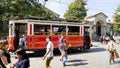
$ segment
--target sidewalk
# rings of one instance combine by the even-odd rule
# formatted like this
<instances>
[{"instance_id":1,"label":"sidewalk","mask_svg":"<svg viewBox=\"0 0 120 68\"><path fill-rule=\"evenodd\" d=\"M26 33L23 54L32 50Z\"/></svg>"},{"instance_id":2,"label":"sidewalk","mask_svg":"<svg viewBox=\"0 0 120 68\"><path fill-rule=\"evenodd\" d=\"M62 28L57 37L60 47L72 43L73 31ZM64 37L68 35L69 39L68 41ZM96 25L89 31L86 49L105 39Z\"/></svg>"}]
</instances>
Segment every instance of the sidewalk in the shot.
<instances>
[{"instance_id":1,"label":"sidewalk","mask_svg":"<svg viewBox=\"0 0 120 68\"><path fill-rule=\"evenodd\" d=\"M102 44L101 42L92 42L93 46L97 47L100 46L106 46L106 44Z\"/></svg>"}]
</instances>

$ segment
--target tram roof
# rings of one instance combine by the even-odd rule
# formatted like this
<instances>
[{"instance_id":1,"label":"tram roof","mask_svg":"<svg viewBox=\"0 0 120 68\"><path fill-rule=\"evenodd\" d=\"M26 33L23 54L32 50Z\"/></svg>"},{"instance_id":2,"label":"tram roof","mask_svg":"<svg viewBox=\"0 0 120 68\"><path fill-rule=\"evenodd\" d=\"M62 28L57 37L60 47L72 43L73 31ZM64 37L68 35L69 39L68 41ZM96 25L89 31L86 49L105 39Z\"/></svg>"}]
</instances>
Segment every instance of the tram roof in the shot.
<instances>
[{"instance_id":1,"label":"tram roof","mask_svg":"<svg viewBox=\"0 0 120 68\"><path fill-rule=\"evenodd\" d=\"M11 20L9 23L9 24L14 23L30 23L41 24L39 23L44 24L64 24L77 25L88 25L90 24L86 24L82 22L81 23L79 22L73 22L61 21L57 21L45 20L34 20L27 19L23 20Z\"/></svg>"}]
</instances>

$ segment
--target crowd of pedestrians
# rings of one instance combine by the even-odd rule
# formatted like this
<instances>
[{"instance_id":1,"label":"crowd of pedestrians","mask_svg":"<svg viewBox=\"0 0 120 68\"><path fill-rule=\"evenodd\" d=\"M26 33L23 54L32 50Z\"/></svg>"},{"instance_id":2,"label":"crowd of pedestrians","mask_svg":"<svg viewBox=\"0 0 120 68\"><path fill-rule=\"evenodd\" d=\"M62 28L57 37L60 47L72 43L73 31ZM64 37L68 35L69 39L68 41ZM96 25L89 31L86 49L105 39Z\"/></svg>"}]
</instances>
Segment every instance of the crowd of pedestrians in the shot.
<instances>
[{"instance_id":1,"label":"crowd of pedestrians","mask_svg":"<svg viewBox=\"0 0 120 68\"><path fill-rule=\"evenodd\" d=\"M26 42L25 39L24 35L23 34L19 40L19 47L14 53L16 54L16 58L19 60L15 62L17 63L14 64L11 62L10 57L8 46L8 41L6 40L0 40L0 68L29 68L30 66L30 61L24 47L25 47ZM65 40L64 36L61 36L59 39L58 48L61 54L60 58L60 62L61 62L63 66L66 66L66 62L68 58L67 49L68 51L68 49L71 45L72 44L68 44L66 38ZM46 52L44 56L41 58L46 61L45 62L46 68L51 68L50 65L52 58L53 60L54 55L53 51L54 53L54 46L51 40L51 37L49 36L47 37L46 38L46 43L47 41L46 48Z\"/></svg>"},{"instance_id":2,"label":"crowd of pedestrians","mask_svg":"<svg viewBox=\"0 0 120 68\"><path fill-rule=\"evenodd\" d=\"M108 36L101 36L100 39L101 43L104 44L108 44L108 43L110 39L110 37Z\"/></svg>"},{"instance_id":3,"label":"crowd of pedestrians","mask_svg":"<svg viewBox=\"0 0 120 68\"><path fill-rule=\"evenodd\" d=\"M118 35L108 36L101 36L100 39L101 43L107 45L109 53L110 53L109 64L114 63L115 63L115 58L118 58L119 56L116 49L116 45L120 44L120 35L116 34Z\"/></svg>"},{"instance_id":4,"label":"crowd of pedestrians","mask_svg":"<svg viewBox=\"0 0 120 68\"><path fill-rule=\"evenodd\" d=\"M61 54L60 58L60 62L61 61L63 66L66 66L66 62L68 58L67 51L68 49L71 45L67 43L66 38L65 40L64 36L62 36L60 37L58 43L59 41L58 46L59 50ZM44 56L43 55L42 59L47 61L45 61L46 67L46 68L50 68L50 66L51 60L52 60L54 55L53 54L54 46L51 40L51 37L47 37L46 40L47 41L46 52Z\"/></svg>"},{"instance_id":5,"label":"crowd of pedestrians","mask_svg":"<svg viewBox=\"0 0 120 68\"><path fill-rule=\"evenodd\" d=\"M105 35L104 37L104 35L100 37L100 42L103 44L109 44L107 43L111 40L109 39L112 38L115 40L117 44L120 44L120 35L116 35L110 36Z\"/></svg>"},{"instance_id":6,"label":"crowd of pedestrians","mask_svg":"<svg viewBox=\"0 0 120 68\"><path fill-rule=\"evenodd\" d=\"M8 49L8 42L5 40L0 40L0 68L29 68L30 66L30 61L28 56L27 55L25 50L26 40L24 35L23 34L19 40L19 47L14 53L16 54L16 58L19 60L14 64L12 63L10 59L10 55ZM70 44L68 44L67 41L64 36L61 36L59 39L58 44L58 48L60 52L60 54L61 54L59 59L57 60L60 60L61 63L65 68L66 64L67 59L68 61L68 56L67 52L68 48L72 45ZM108 46L108 51L110 52L110 56L109 63L114 62L115 62L114 59L114 51L110 51L110 48L113 47L114 49L115 50L116 50L114 45L115 45L115 42L119 44L120 38L120 36L116 35L118 36L111 36L113 37L105 36L101 36L100 39L102 44L107 44ZM47 37L46 38L46 43L47 41L46 46L46 52L42 58L44 61L45 59L45 62L46 68L51 68L50 64L54 56L54 45L52 41L51 42L51 37L49 36Z\"/></svg>"}]
</instances>

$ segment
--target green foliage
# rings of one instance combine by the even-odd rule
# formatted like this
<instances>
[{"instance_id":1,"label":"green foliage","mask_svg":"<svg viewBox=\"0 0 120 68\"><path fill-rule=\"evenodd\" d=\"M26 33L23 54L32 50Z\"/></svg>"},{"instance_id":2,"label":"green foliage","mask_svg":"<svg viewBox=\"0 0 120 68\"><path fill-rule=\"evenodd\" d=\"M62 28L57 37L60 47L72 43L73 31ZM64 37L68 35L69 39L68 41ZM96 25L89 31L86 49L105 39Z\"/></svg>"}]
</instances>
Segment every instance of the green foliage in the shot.
<instances>
[{"instance_id":1,"label":"green foliage","mask_svg":"<svg viewBox=\"0 0 120 68\"><path fill-rule=\"evenodd\" d=\"M46 18L51 19L53 14L52 13L52 12L43 6L38 2L40 0L0 0L0 20L4 22L5 21L9 21L11 19L22 19L23 17L34 16L42 17Z\"/></svg>"},{"instance_id":2,"label":"green foliage","mask_svg":"<svg viewBox=\"0 0 120 68\"><path fill-rule=\"evenodd\" d=\"M114 15L114 19L116 23L114 24L113 28L114 32L120 32L120 6L118 6L118 8L116 10L116 14Z\"/></svg>"},{"instance_id":3,"label":"green foliage","mask_svg":"<svg viewBox=\"0 0 120 68\"><path fill-rule=\"evenodd\" d=\"M115 23L113 26L114 33L120 33L120 23Z\"/></svg>"},{"instance_id":4,"label":"green foliage","mask_svg":"<svg viewBox=\"0 0 120 68\"><path fill-rule=\"evenodd\" d=\"M84 19L87 13L86 14L87 10L85 7L86 3L86 1L84 0L76 0L69 5L69 9L67 11L64 15L64 17L68 20L81 21Z\"/></svg>"}]
</instances>

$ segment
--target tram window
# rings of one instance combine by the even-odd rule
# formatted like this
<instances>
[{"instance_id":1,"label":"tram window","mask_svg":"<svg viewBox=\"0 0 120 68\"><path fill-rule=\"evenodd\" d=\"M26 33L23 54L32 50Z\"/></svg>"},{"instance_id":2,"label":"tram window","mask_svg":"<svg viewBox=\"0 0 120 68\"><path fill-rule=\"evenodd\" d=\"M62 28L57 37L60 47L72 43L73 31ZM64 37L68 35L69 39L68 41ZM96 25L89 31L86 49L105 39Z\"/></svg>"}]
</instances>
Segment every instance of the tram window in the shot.
<instances>
[{"instance_id":1,"label":"tram window","mask_svg":"<svg viewBox=\"0 0 120 68\"><path fill-rule=\"evenodd\" d=\"M52 29L53 32L51 33L54 35L66 35L66 27L64 26L53 26Z\"/></svg>"},{"instance_id":2,"label":"tram window","mask_svg":"<svg viewBox=\"0 0 120 68\"><path fill-rule=\"evenodd\" d=\"M79 35L80 31L79 33L79 26L68 26L68 35Z\"/></svg>"},{"instance_id":3,"label":"tram window","mask_svg":"<svg viewBox=\"0 0 120 68\"><path fill-rule=\"evenodd\" d=\"M48 25L34 25L34 35L50 35L50 26Z\"/></svg>"}]
</instances>

